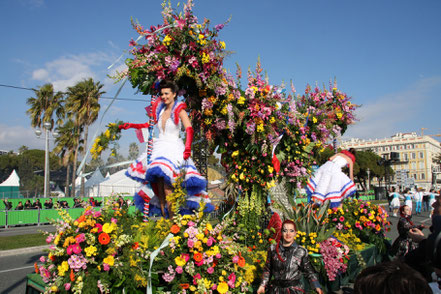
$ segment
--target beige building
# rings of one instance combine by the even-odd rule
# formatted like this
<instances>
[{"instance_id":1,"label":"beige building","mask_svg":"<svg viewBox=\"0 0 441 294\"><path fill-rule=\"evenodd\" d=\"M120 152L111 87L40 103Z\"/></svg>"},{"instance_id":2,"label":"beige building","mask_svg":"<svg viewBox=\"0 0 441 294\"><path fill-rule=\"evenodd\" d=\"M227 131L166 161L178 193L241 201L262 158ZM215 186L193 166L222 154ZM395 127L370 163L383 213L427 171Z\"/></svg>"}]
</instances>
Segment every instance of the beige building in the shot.
<instances>
[{"instance_id":1,"label":"beige building","mask_svg":"<svg viewBox=\"0 0 441 294\"><path fill-rule=\"evenodd\" d=\"M341 148L345 149L352 148L363 151L371 150L386 159L390 159L391 152L395 152L399 154L398 160L391 164L396 174L391 178L391 184L395 184L401 186L406 186L411 184L428 189L432 187L432 180L440 171L439 166L432 161L441 153L441 147L440 142L428 135L419 136L414 132L410 133L398 133L388 138L383 139L365 140L353 138L341 143Z\"/></svg>"}]
</instances>

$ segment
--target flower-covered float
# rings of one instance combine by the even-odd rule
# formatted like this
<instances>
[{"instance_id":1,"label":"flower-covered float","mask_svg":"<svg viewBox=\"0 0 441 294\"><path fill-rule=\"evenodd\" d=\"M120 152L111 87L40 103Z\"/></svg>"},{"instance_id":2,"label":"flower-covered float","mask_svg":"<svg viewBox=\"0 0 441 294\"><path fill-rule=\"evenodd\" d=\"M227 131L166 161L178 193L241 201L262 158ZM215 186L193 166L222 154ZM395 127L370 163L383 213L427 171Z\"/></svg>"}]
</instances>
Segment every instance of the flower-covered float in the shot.
<instances>
[{"instance_id":1,"label":"flower-covered float","mask_svg":"<svg viewBox=\"0 0 441 294\"><path fill-rule=\"evenodd\" d=\"M187 192L178 179L169 198L175 217L171 219L158 218L142 219L141 213L131 214L110 199L102 210L87 207L79 218L73 219L60 210L62 220L57 225L57 232L48 236L49 254L42 257L36 269L46 284L46 292L89 293L250 293L258 286L268 247L279 238L280 217L292 219L297 225L296 242L307 249L323 283L327 284L347 275L347 267L352 266L351 272L355 273L368 263L362 251L373 247L382 254L385 249L384 234L389 225L386 212L379 206L356 200L346 200L340 208L329 209L326 203L320 207L295 203L292 196L303 187L311 174L315 158L333 138L342 134L354 119L353 112L355 108L349 97L338 89L334 82L328 88L306 87L304 94L298 94L292 84L290 95L283 86L271 85L262 75L263 70L259 61L254 72L248 72L246 89L241 88L242 73L239 67L234 78L223 67L223 59L227 54L225 42L218 40L218 34L225 24L216 25L211 29L209 20L199 23L192 11L192 1L188 1L180 14L165 4L163 10L164 24L145 29L137 23L134 27L146 41L132 40L131 58L127 59L128 69L118 74L118 78L128 78L132 85L142 93L154 96L158 94L157 82L165 78L175 80L182 89L181 93L190 110L190 117L200 125L199 136L206 139L210 151L216 150L221 156L221 162L226 171L226 194L232 198L231 209L224 215L203 214L203 206L191 215L179 215L180 206ZM104 132L95 143L92 151L95 158L120 135L114 124L109 124L109 130ZM283 185L289 205L271 199L269 190L276 185Z\"/></svg>"}]
</instances>

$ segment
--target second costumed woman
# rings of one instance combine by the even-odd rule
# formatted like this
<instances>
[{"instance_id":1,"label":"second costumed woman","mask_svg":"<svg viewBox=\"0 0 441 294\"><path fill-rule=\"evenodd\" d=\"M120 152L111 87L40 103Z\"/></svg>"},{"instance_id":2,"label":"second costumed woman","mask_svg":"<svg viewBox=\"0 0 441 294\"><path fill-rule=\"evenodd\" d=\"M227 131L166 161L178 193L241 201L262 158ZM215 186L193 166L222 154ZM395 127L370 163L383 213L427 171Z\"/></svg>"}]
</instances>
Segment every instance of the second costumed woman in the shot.
<instances>
[{"instance_id":1,"label":"second costumed woman","mask_svg":"<svg viewBox=\"0 0 441 294\"><path fill-rule=\"evenodd\" d=\"M161 99L156 100L152 110L155 123L158 130L158 137L154 139L152 152L150 162L147 163L147 154L145 153L133 163L129 167L126 174L130 177L145 184L149 182L156 197L151 198L144 192L146 187L142 187L137 194L142 197L145 201L150 202L150 215L156 215L160 214L165 217L167 216L172 217L169 207L171 203L166 203L166 198L172 191L172 185L181 174L185 173L183 185L187 191L188 195L186 201L185 206L180 208L180 213L185 214L191 213L199 208L201 201L205 202L205 212L211 212L214 208L210 203L207 193L205 192L206 184L206 179L200 175L190 157L193 137L193 129L189 118L185 110L187 104L176 101L178 90L178 86L172 81L165 80L160 83L160 89ZM119 126L122 129L136 128L137 129L148 128L149 124L136 124L126 123ZM182 125L186 132L185 146L180 136L180 132Z\"/></svg>"}]
</instances>

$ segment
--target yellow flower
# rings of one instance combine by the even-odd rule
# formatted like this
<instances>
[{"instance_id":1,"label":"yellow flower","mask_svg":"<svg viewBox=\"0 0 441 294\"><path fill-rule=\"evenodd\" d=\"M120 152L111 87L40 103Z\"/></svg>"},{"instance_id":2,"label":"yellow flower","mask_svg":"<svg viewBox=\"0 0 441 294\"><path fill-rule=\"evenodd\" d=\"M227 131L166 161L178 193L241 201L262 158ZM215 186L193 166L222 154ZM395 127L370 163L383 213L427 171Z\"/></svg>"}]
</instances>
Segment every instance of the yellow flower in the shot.
<instances>
[{"instance_id":1,"label":"yellow flower","mask_svg":"<svg viewBox=\"0 0 441 294\"><path fill-rule=\"evenodd\" d=\"M168 45L170 45L170 43L172 40L172 38L168 35L166 35L163 40L163 44Z\"/></svg>"},{"instance_id":2,"label":"yellow flower","mask_svg":"<svg viewBox=\"0 0 441 294\"><path fill-rule=\"evenodd\" d=\"M198 289L196 287L192 285L193 286L190 286L189 290L190 288L190 291L194 292Z\"/></svg>"},{"instance_id":3,"label":"yellow flower","mask_svg":"<svg viewBox=\"0 0 441 294\"><path fill-rule=\"evenodd\" d=\"M104 232L108 234L110 234L115 228L116 230L116 224L112 223L111 224L109 223L105 223L102 228L103 232Z\"/></svg>"},{"instance_id":4,"label":"yellow flower","mask_svg":"<svg viewBox=\"0 0 441 294\"><path fill-rule=\"evenodd\" d=\"M259 124L257 126L257 132L263 132L264 131L264 127L263 123Z\"/></svg>"},{"instance_id":5,"label":"yellow flower","mask_svg":"<svg viewBox=\"0 0 441 294\"><path fill-rule=\"evenodd\" d=\"M274 169L273 166L269 165L268 166L268 171L269 173L273 173Z\"/></svg>"},{"instance_id":6,"label":"yellow flower","mask_svg":"<svg viewBox=\"0 0 441 294\"><path fill-rule=\"evenodd\" d=\"M89 256L96 255L97 249L95 246L90 246L88 247L87 247L83 250L86 252L86 256L91 257Z\"/></svg>"},{"instance_id":7,"label":"yellow flower","mask_svg":"<svg viewBox=\"0 0 441 294\"><path fill-rule=\"evenodd\" d=\"M104 259L103 262L109 265L109 266L113 266L114 264L114 257L111 255L110 255Z\"/></svg>"},{"instance_id":8,"label":"yellow flower","mask_svg":"<svg viewBox=\"0 0 441 294\"><path fill-rule=\"evenodd\" d=\"M219 43L221 48L224 49L226 48L226 45L224 41L220 41Z\"/></svg>"},{"instance_id":9,"label":"yellow flower","mask_svg":"<svg viewBox=\"0 0 441 294\"><path fill-rule=\"evenodd\" d=\"M202 63L204 64L210 62L210 56L204 52L202 54Z\"/></svg>"},{"instance_id":10,"label":"yellow flower","mask_svg":"<svg viewBox=\"0 0 441 294\"><path fill-rule=\"evenodd\" d=\"M270 123L274 123L276 121L274 117L271 117L269 121Z\"/></svg>"},{"instance_id":11,"label":"yellow flower","mask_svg":"<svg viewBox=\"0 0 441 294\"><path fill-rule=\"evenodd\" d=\"M241 173L239 177L241 179L239 180L244 180L245 178L245 177L244 173Z\"/></svg>"},{"instance_id":12,"label":"yellow flower","mask_svg":"<svg viewBox=\"0 0 441 294\"><path fill-rule=\"evenodd\" d=\"M207 230L212 231L213 229L212 225L209 223L208 222L206 226Z\"/></svg>"},{"instance_id":13,"label":"yellow flower","mask_svg":"<svg viewBox=\"0 0 441 294\"><path fill-rule=\"evenodd\" d=\"M317 123L317 118L315 117L312 118L314 124Z\"/></svg>"},{"instance_id":14,"label":"yellow flower","mask_svg":"<svg viewBox=\"0 0 441 294\"><path fill-rule=\"evenodd\" d=\"M246 99L242 96L239 96L241 97L237 100L237 104L242 105L245 103Z\"/></svg>"},{"instance_id":15,"label":"yellow flower","mask_svg":"<svg viewBox=\"0 0 441 294\"><path fill-rule=\"evenodd\" d=\"M175 258L175 261L176 265L181 266L181 267L185 265L186 263L185 258L181 257L183 256L179 256Z\"/></svg>"},{"instance_id":16,"label":"yellow flower","mask_svg":"<svg viewBox=\"0 0 441 294\"><path fill-rule=\"evenodd\" d=\"M228 284L226 282L222 281L221 284L220 282L217 288L217 291L222 294L227 292L229 289Z\"/></svg>"},{"instance_id":17,"label":"yellow flower","mask_svg":"<svg viewBox=\"0 0 441 294\"><path fill-rule=\"evenodd\" d=\"M51 286L50 290L53 292L57 292L58 291L58 287L56 285L52 285L54 286Z\"/></svg>"},{"instance_id":18,"label":"yellow flower","mask_svg":"<svg viewBox=\"0 0 441 294\"><path fill-rule=\"evenodd\" d=\"M104 134L107 138L110 138L110 131L111 130L107 129Z\"/></svg>"},{"instance_id":19,"label":"yellow flower","mask_svg":"<svg viewBox=\"0 0 441 294\"><path fill-rule=\"evenodd\" d=\"M58 266L58 272L59 276L64 276L66 271L70 270L69 269L69 266L67 261L63 261L61 265Z\"/></svg>"},{"instance_id":20,"label":"yellow flower","mask_svg":"<svg viewBox=\"0 0 441 294\"><path fill-rule=\"evenodd\" d=\"M238 156L239 155L239 151L237 150L233 152L231 156L234 157Z\"/></svg>"},{"instance_id":21,"label":"yellow flower","mask_svg":"<svg viewBox=\"0 0 441 294\"><path fill-rule=\"evenodd\" d=\"M199 34L198 37L199 40L202 40L206 37L202 34Z\"/></svg>"}]
</instances>

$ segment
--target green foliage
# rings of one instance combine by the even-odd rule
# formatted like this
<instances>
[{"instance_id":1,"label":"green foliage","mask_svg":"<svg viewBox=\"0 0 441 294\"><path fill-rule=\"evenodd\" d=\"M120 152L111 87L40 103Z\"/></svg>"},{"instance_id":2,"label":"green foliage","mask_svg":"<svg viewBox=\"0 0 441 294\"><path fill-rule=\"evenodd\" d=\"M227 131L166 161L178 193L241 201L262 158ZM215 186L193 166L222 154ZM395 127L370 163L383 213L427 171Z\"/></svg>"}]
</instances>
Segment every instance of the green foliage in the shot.
<instances>
[{"instance_id":1,"label":"green foliage","mask_svg":"<svg viewBox=\"0 0 441 294\"><path fill-rule=\"evenodd\" d=\"M302 203L291 207L285 207L277 203L272 204L277 208L282 209L287 219L291 219L295 222L297 230L306 233L306 235L313 233L317 234L316 238L317 242L321 242L327 239L331 236L335 229L327 224L329 201L326 201L324 204L318 207L311 203L307 204Z\"/></svg>"}]
</instances>

